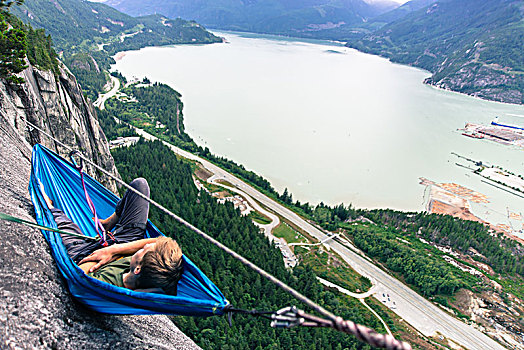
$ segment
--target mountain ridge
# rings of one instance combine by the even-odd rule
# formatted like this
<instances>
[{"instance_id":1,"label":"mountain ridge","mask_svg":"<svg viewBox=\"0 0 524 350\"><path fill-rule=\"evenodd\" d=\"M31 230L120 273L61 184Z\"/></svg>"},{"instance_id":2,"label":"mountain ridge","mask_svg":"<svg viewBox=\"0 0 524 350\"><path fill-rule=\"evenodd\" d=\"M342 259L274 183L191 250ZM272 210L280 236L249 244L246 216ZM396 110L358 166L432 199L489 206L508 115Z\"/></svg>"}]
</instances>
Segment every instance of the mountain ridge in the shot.
<instances>
[{"instance_id":1,"label":"mountain ridge","mask_svg":"<svg viewBox=\"0 0 524 350\"><path fill-rule=\"evenodd\" d=\"M131 15L141 15L159 12L171 17L191 18L207 26L218 29L256 32L274 34L298 36L302 33L312 32L348 24L360 24L369 18L385 12L399 5L390 1L384 1L369 3L362 0L311 0L305 1L300 4L282 0L276 0L248 1L238 2L226 0L218 1L202 0L197 2L186 0L163 0L151 2L135 0L110 0L105 3Z\"/></svg>"},{"instance_id":2,"label":"mountain ridge","mask_svg":"<svg viewBox=\"0 0 524 350\"><path fill-rule=\"evenodd\" d=\"M200 42L220 42L219 38L211 34L194 21L187 21L180 19L171 20L161 15L145 16L134 18L102 3L74 0L55 0L51 2L47 0L32 0L12 8L11 12L25 22L37 28L44 28L48 34L52 36L55 47L59 50L80 51L94 45L101 45L100 49L109 50L104 46L108 46L111 53L117 52L143 40L150 44L157 43L166 43L170 44Z\"/></svg>"},{"instance_id":3,"label":"mountain ridge","mask_svg":"<svg viewBox=\"0 0 524 350\"><path fill-rule=\"evenodd\" d=\"M441 88L495 101L519 104L524 103L524 1L506 0L489 0L481 2L470 0L447 0L435 2L358 39L349 40L347 46L369 53L380 55L389 58L394 62L411 65L426 69L434 74L424 82Z\"/></svg>"}]
</instances>

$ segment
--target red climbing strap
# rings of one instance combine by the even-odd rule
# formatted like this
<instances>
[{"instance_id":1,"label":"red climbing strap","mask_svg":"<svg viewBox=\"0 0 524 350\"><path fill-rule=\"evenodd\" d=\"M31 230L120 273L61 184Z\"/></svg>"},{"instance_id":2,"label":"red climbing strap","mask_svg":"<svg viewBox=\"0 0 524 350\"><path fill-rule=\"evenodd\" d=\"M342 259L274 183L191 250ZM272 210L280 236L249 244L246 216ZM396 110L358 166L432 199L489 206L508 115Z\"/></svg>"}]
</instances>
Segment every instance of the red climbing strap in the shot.
<instances>
[{"instance_id":1,"label":"red climbing strap","mask_svg":"<svg viewBox=\"0 0 524 350\"><path fill-rule=\"evenodd\" d=\"M75 168L79 171L84 192L86 201L94 216L95 228L96 232L99 236L101 245L105 247L108 246L106 235L106 231L104 227L98 217L96 211L96 209L88 193L85 183L84 179L83 166L83 160L80 156L80 165L78 165L73 156L79 151L72 151L69 156ZM114 239L110 233L108 234Z\"/></svg>"}]
</instances>

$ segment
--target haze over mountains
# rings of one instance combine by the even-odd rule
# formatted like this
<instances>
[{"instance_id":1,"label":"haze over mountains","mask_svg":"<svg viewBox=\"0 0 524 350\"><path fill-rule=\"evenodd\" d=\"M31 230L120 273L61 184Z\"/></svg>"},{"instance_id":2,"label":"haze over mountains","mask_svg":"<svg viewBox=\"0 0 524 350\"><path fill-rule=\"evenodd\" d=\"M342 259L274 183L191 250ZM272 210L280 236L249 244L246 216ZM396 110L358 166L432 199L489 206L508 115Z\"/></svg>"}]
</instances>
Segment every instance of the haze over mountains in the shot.
<instances>
[{"instance_id":1,"label":"haze over mountains","mask_svg":"<svg viewBox=\"0 0 524 350\"><path fill-rule=\"evenodd\" d=\"M180 17L193 19L208 27L231 30L284 34L298 36L307 36L307 33L336 28L347 25L359 25L371 18L398 7L398 3L388 0L368 2L361 0L310 0L300 1L278 0L248 0L244 1L222 0L217 1L211 0L153 0L108 0L107 4L133 16L160 13L172 18Z\"/></svg>"},{"instance_id":2,"label":"haze over mountains","mask_svg":"<svg viewBox=\"0 0 524 350\"><path fill-rule=\"evenodd\" d=\"M428 6L437 1L435 0L414 0L407 2L400 6L383 14L378 16L371 19L370 23L378 24L376 23L385 24L390 23L394 21L402 18L412 12L419 10Z\"/></svg>"},{"instance_id":3,"label":"haze over mountains","mask_svg":"<svg viewBox=\"0 0 524 350\"><path fill-rule=\"evenodd\" d=\"M423 68L435 74L425 82L444 88L492 100L522 104L524 100L524 0L413 0L402 5L389 1L378 1L346 0L342 1L324 0L287 1L281 0L248 0L240 2L229 0L214 1L208 0L110 0L106 3L128 14L139 15L162 13L171 18L179 17L193 19L211 28L277 34L344 41L349 46L359 50L387 57L394 61Z\"/></svg>"}]
</instances>

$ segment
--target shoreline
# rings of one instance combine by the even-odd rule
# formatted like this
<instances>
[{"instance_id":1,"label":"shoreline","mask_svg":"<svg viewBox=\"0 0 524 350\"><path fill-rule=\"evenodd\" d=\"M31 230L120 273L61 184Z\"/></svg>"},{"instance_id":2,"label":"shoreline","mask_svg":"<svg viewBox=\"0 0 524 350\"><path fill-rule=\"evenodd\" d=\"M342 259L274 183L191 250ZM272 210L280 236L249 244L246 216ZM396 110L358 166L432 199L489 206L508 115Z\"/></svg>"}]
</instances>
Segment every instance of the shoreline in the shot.
<instances>
[{"instance_id":1,"label":"shoreline","mask_svg":"<svg viewBox=\"0 0 524 350\"><path fill-rule=\"evenodd\" d=\"M468 96L485 102L490 102L503 104L515 106L524 106L524 102L518 103L498 101L477 96L470 94L453 90L448 88L444 88L439 86L435 84L428 83L427 80L433 77L436 74L424 68L416 66L417 65L399 63L399 62L392 61L390 57L363 51L351 46L346 46L347 48L352 49L361 53L368 54L374 56L383 58L387 60L393 64L397 64L401 66L405 66L417 69L426 72L430 75L421 82L425 85L433 87L439 90L444 91L456 93L464 96Z\"/></svg>"},{"instance_id":2,"label":"shoreline","mask_svg":"<svg viewBox=\"0 0 524 350\"><path fill-rule=\"evenodd\" d=\"M389 205L385 204L376 204L365 206L360 205L357 207L366 210L383 209L388 209L405 212L424 212L424 207L418 203L415 207L409 208L399 207L392 204ZM382 59L388 60L391 64L414 69L430 75L430 72L420 68L409 65L392 62L389 59L379 55L374 55L354 49L346 47L349 50L353 50L366 55L378 56ZM299 42L309 42L326 43L325 41L317 39L312 39L308 40L303 38L297 37L280 36L281 39ZM233 35L247 35L251 34L256 36L261 34L246 32L220 31L213 30L215 35L220 35L230 33ZM336 205L341 202L337 200L334 202L327 200L321 200L313 201L304 199L314 205L323 202L332 205ZM511 106L515 105L503 102L487 100L459 92L457 96L464 95L478 99L484 102L489 102L502 103ZM196 144L202 147L208 146L208 143L200 142L198 135L191 135ZM137 50L129 50L127 51L120 51L115 56L119 61L124 58L127 52ZM458 93L455 91L441 88L431 84L426 84L422 84L441 90L453 93ZM272 37L278 37L273 34L263 34L263 40L271 40ZM235 160L229 155L223 155L223 156L236 162L237 163L241 164L244 162ZM353 203L352 199L342 201L346 204ZM332 42L329 43L334 47L339 48L341 47ZM161 48L165 45L149 47ZM187 129L188 134L192 134L191 130ZM164 47L179 46L178 45L169 45ZM417 193L417 198L423 194L421 193ZM258 174L260 171L252 171ZM448 179L448 181L454 181L454 179ZM269 181L274 185L275 181ZM166 85L171 85L167 81ZM183 46L188 44L179 44ZM171 87L175 89L172 85Z\"/></svg>"},{"instance_id":3,"label":"shoreline","mask_svg":"<svg viewBox=\"0 0 524 350\"><path fill-rule=\"evenodd\" d=\"M226 38L217 34L228 33L239 36L247 36L251 35L260 36L264 36L264 40L272 40L271 37L275 37L275 40L282 39L286 39L290 41L294 41L306 43L316 43L324 45L331 45L338 48L343 47L364 54L382 58L393 64L416 69L427 73L429 76L422 81L423 85L431 87L438 90L454 93L464 96L467 96L481 101L513 106L524 106L524 103L517 103L498 101L489 99L441 87L437 85L425 82L426 80L432 77L434 73L423 68L413 65L394 62L388 57L359 50L353 47L347 46L347 42L328 39L324 39L297 37L282 34L262 33L243 31L226 30L214 28L207 28L211 33L218 36L223 39L222 44L229 43ZM118 51L113 57L117 61L118 61L125 57L128 51L138 51L134 50ZM156 45L146 46L137 50L152 47L158 48L165 47L169 47L183 45L189 45L187 44L170 44L168 45ZM203 44L194 44L198 46ZM211 44L218 44L216 43L208 43Z\"/></svg>"},{"instance_id":4,"label":"shoreline","mask_svg":"<svg viewBox=\"0 0 524 350\"><path fill-rule=\"evenodd\" d=\"M484 102L494 103L498 104L514 106L519 106L524 107L524 103L519 104L519 103L504 102L500 101L493 100L487 99L477 96L457 91L450 89L444 88L434 84L428 83L424 80L423 85L431 87L437 90L453 93L468 97ZM515 116L517 116L513 114L509 114L507 115ZM382 57L383 56L377 55L374 56L378 56ZM524 114L523 116L519 116L523 118L524 118ZM411 66L409 67L413 67L415 66ZM417 68L419 67L414 67ZM433 75L431 72L430 73Z\"/></svg>"},{"instance_id":5,"label":"shoreline","mask_svg":"<svg viewBox=\"0 0 524 350\"><path fill-rule=\"evenodd\" d=\"M308 43L316 43L325 45L330 44L334 46L348 48L345 46L346 42L336 40L326 39L311 38L299 37L291 36L283 34L265 33L260 33L244 31L234 30L230 30L214 28L208 28L206 29L216 35L217 34L212 32L215 32L229 34L248 37L248 35L262 36L266 39L272 40L270 37L275 37L275 39L287 39L290 41L296 41Z\"/></svg>"}]
</instances>

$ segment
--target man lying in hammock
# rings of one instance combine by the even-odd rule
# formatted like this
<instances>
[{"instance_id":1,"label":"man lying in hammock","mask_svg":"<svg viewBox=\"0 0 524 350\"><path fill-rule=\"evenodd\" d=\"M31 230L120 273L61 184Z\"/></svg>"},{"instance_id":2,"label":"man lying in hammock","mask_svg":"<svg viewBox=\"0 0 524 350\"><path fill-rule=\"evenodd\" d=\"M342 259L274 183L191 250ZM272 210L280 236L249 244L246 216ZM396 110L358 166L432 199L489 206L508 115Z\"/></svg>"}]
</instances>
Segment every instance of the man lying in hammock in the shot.
<instances>
[{"instance_id":1,"label":"man lying in hammock","mask_svg":"<svg viewBox=\"0 0 524 350\"><path fill-rule=\"evenodd\" d=\"M101 243L63 234L61 235L63 243L70 257L89 276L114 285L144 292L155 292L176 295L177 284L182 274L182 252L175 240L165 237L144 239L149 207L149 202L144 199L133 191L128 190L117 204L114 213L108 218L101 221L107 232L116 227L112 234L113 238L107 240L109 246L102 248ZM45 201L52 212L58 228L64 231L82 234L80 229L62 210L53 207L53 203L45 193L43 193ZM141 177L130 182L130 186L149 197L150 191L147 181Z\"/></svg>"}]
</instances>

